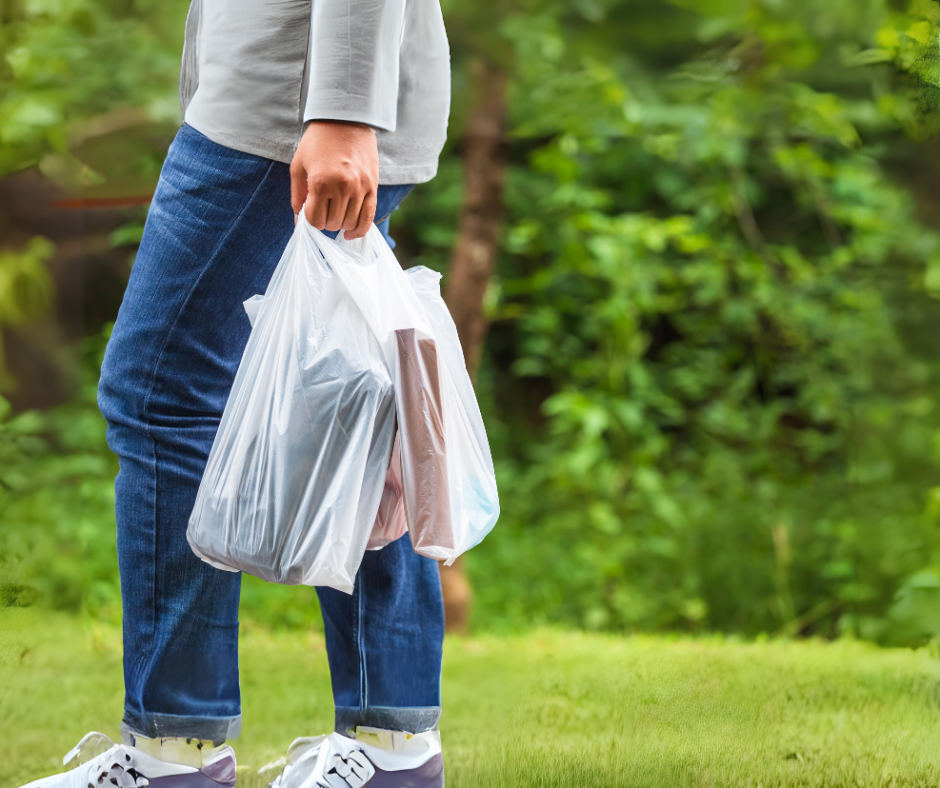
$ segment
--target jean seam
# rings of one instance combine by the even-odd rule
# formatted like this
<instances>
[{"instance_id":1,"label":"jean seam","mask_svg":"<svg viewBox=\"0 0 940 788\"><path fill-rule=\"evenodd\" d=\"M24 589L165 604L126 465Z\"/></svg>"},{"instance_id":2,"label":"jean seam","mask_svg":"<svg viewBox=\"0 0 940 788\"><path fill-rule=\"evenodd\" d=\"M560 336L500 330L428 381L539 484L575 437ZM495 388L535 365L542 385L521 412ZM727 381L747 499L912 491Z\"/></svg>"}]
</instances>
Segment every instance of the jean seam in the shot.
<instances>
[{"instance_id":1,"label":"jean seam","mask_svg":"<svg viewBox=\"0 0 940 788\"><path fill-rule=\"evenodd\" d=\"M360 709L368 709L368 677L366 651L364 642L365 628L363 621L363 610L365 594L365 572L359 571L359 595L357 611L357 644L359 653L360 671Z\"/></svg>"},{"instance_id":2,"label":"jean seam","mask_svg":"<svg viewBox=\"0 0 940 788\"><path fill-rule=\"evenodd\" d=\"M253 191L213 249L201 271L193 282L181 304L165 336L156 359L142 410L141 420L151 444L151 453L153 465L153 506L154 518L153 541L154 568L158 562L157 552L158 548L158 541L156 524L160 482L156 456L156 442L150 424L150 406L159 371L168 344L175 331L176 326L190 299L228 237L269 176L275 164L272 160ZM150 648L153 649L157 625L157 573L156 568L153 573L151 593L153 600L150 638Z\"/></svg>"},{"instance_id":3,"label":"jean seam","mask_svg":"<svg viewBox=\"0 0 940 788\"><path fill-rule=\"evenodd\" d=\"M152 540L151 549L155 560L151 573L151 600L149 641L148 648L150 653L154 650L157 624L157 576L156 559L158 544L156 523L158 478L157 455L156 442L149 428L149 424L144 421L146 428L146 434L150 447L149 457L153 481L151 488L152 499L149 503L154 514L154 527L150 534Z\"/></svg>"}]
</instances>

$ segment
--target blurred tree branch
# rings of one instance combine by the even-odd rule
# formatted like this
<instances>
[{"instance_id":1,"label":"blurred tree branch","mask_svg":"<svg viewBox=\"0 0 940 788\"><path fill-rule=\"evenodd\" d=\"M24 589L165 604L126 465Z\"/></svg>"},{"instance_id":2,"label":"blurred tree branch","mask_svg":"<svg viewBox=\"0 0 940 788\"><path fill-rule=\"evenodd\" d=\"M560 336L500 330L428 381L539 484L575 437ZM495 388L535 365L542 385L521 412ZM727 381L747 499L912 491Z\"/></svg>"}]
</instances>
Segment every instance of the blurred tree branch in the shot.
<instances>
[{"instance_id":1,"label":"blurred tree branch","mask_svg":"<svg viewBox=\"0 0 940 788\"><path fill-rule=\"evenodd\" d=\"M475 379L480 362L487 326L483 308L485 295L495 266L499 245L499 228L503 210L503 191L506 167L503 138L506 109L506 75L504 71L480 57L471 64L472 91L475 96L462 139L464 158L464 201L456 244L448 273L445 300L454 319L471 379ZM472 590L460 559L450 566L440 565L447 628L464 634L468 627Z\"/></svg>"}]
</instances>

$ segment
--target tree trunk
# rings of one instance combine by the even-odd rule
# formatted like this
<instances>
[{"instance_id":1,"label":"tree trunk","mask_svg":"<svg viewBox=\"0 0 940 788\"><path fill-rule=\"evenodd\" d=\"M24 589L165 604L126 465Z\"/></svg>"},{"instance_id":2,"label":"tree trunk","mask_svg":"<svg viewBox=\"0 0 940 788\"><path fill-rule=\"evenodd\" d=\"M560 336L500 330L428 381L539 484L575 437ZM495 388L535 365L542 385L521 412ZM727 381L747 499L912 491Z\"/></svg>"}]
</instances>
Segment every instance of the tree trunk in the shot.
<instances>
[{"instance_id":1,"label":"tree trunk","mask_svg":"<svg viewBox=\"0 0 940 788\"><path fill-rule=\"evenodd\" d=\"M502 214L505 161L502 139L506 107L506 74L485 61L477 61L471 66L475 99L462 141L465 167L465 200L460 221L458 237L449 270L444 298L454 319L471 379L475 380L488 325L483 311L484 297L496 262L499 226ZM459 558L452 566L440 565L447 631L465 633L468 627L472 590Z\"/></svg>"}]
</instances>

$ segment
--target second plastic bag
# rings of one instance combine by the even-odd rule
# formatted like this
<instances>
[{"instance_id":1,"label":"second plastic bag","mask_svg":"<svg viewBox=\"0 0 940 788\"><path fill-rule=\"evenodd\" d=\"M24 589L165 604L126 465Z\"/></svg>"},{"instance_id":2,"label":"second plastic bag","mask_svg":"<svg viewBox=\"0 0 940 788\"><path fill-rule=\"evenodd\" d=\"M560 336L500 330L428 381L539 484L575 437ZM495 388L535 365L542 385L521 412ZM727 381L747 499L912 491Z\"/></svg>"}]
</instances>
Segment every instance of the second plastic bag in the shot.
<instances>
[{"instance_id":1,"label":"second plastic bag","mask_svg":"<svg viewBox=\"0 0 940 788\"><path fill-rule=\"evenodd\" d=\"M440 275L422 266L403 271L379 232L372 229L364 239L340 244L355 249L355 265L336 268L383 350L394 382L399 433L395 460L401 463L400 482L408 530L415 552L450 564L457 556L479 543L493 527L500 513L494 468L484 426L454 323L440 293ZM400 531L400 511L393 504L398 479L393 466L385 483L385 499L371 547L377 547Z\"/></svg>"},{"instance_id":2,"label":"second plastic bag","mask_svg":"<svg viewBox=\"0 0 940 788\"><path fill-rule=\"evenodd\" d=\"M302 217L264 295L246 303L253 328L212 448L186 533L193 552L217 568L246 572L276 583L330 586L350 593L379 508L395 432L394 384L382 349L336 270L357 265L344 248L307 225Z\"/></svg>"}]
</instances>

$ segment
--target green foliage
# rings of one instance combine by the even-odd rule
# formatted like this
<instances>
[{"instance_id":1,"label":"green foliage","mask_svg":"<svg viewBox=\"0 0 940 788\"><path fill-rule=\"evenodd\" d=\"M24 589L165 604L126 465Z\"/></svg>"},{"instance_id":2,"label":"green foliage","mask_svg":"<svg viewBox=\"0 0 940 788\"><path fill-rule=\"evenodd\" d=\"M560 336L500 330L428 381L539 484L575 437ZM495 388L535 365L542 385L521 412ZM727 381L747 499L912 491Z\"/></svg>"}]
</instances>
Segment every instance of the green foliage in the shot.
<instances>
[{"instance_id":1,"label":"green foliage","mask_svg":"<svg viewBox=\"0 0 940 788\"><path fill-rule=\"evenodd\" d=\"M83 382L74 402L45 413L33 411L13 415L4 401L0 421L0 608L28 606L38 602L47 607L87 615L98 620L119 621L121 613L120 590L115 542L114 483L119 463L106 444L105 424L96 404L97 378L109 329L102 336L85 339ZM241 612L243 620L264 622L268 627L322 629L315 589L275 586L247 576L243 579Z\"/></svg>"},{"instance_id":2,"label":"green foliage","mask_svg":"<svg viewBox=\"0 0 940 788\"><path fill-rule=\"evenodd\" d=\"M0 325L16 325L40 316L46 312L52 299L52 287L49 274L45 264L54 251L54 245L45 238L35 237L21 253L0 252Z\"/></svg>"},{"instance_id":3,"label":"green foliage","mask_svg":"<svg viewBox=\"0 0 940 788\"><path fill-rule=\"evenodd\" d=\"M0 5L0 175L32 166L63 186L83 188L102 182L106 176L75 155L87 142L125 127L178 118L176 91L186 0L20 0ZM114 539L113 484L118 462L106 446L103 421L96 407L95 392L104 339L94 336L86 341L83 378L74 402L47 413L11 414L5 402L0 425L0 606L28 604L37 598L52 607L116 618L121 612ZM22 323L45 314L52 302L51 284L44 263L53 250L47 239L35 238L22 250L0 252L0 324ZM153 171L153 163L143 156L117 163L116 171ZM112 238L115 245L140 240L129 227ZM123 156L127 145L117 147Z\"/></svg>"},{"instance_id":4,"label":"green foliage","mask_svg":"<svg viewBox=\"0 0 940 788\"><path fill-rule=\"evenodd\" d=\"M0 175L37 164L52 177L84 186L98 181L100 176L73 156L70 150L89 135L135 121L174 119L180 114L175 94L182 43L181 24L188 2L181 0L22 0L4 5L0 18ZM127 110L140 109L137 115Z\"/></svg>"},{"instance_id":5,"label":"green foliage","mask_svg":"<svg viewBox=\"0 0 940 788\"><path fill-rule=\"evenodd\" d=\"M117 459L109 452L104 435L104 422L95 404L96 374L86 375L75 402L47 413L29 412L15 415L5 412L0 429L0 604L25 605L37 598L56 608L102 615L115 619L120 616L120 596L114 538L113 481L117 471ZM104 337L86 340L87 367L97 373L104 346Z\"/></svg>"},{"instance_id":6,"label":"green foliage","mask_svg":"<svg viewBox=\"0 0 940 788\"><path fill-rule=\"evenodd\" d=\"M936 474L937 400L936 355L914 353L899 324L913 301L924 300L924 262L939 259L940 238L918 223L910 194L888 177L881 162L887 150L904 149L897 103L883 100L885 86L906 84L894 70L848 57L886 39L900 42L884 59L914 60L892 30L898 19L884 8L747 2L725 7L690 1L669 27L673 51L684 31L684 57L663 65L661 51L642 59L631 51L628 24L646 31L665 10L647 4L645 16L617 19L637 4L610 5L602 22L573 24L565 13L506 25L521 55L512 102L520 153L510 183L511 221L500 271L500 301L490 342L502 489L508 489L500 531L471 558L484 620L514 623L552 619L590 627L845 633L915 640L938 632L934 627L904 634L883 620L900 583L923 565L939 544L935 519L922 510ZM583 43L600 40L599 26L616 27L618 51L591 52ZM520 429L533 397L541 400L542 421ZM905 327L916 334L934 327L936 308L928 307L920 325Z\"/></svg>"},{"instance_id":7,"label":"green foliage","mask_svg":"<svg viewBox=\"0 0 940 788\"><path fill-rule=\"evenodd\" d=\"M884 62L892 62L915 79L914 85L906 90L891 92L884 91L878 96L879 108L899 121L913 136L925 139L940 132L940 38L937 33L940 22L940 5L930 0L913 0L905 13L892 13L877 33L875 46L852 54L847 59L848 63L863 65Z\"/></svg>"},{"instance_id":8,"label":"green foliage","mask_svg":"<svg viewBox=\"0 0 940 788\"><path fill-rule=\"evenodd\" d=\"M911 191L897 173L916 167L926 148L915 147L938 129L938 9L934 2L770 0L527 0L508 4L448 5L456 69L454 138L463 124L474 58L487 57L510 72L509 170L503 250L486 306L493 323L479 385L503 492L503 515L496 532L467 558L476 592L476 623L488 628L547 622L613 630L676 629L860 636L898 643L919 643L940 633L940 511L936 489L940 451L940 363L934 339L940 329L940 237L921 222ZM0 21L0 173L35 164L61 183L97 183L110 147L81 148L86 141L127 124L176 116L175 87L185 1L25 0L4 7ZM53 606L113 618L119 615L111 484L116 470L93 399L100 340L90 340L87 384L73 404L48 414L5 414L0 424L0 604L23 605L37 596ZM403 260L446 270L461 200L461 148L450 145L434 182L416 191L392 222ZM285 627L310 626L318 617L313 590L277 588L245 580L244 614ZM113 234L113 245L136 244L141 228L135 224ZM45 252L37 245L14 259L34 266Z\"/></svg>"},{"instance_id":9,"label":"green foliage","mask_svg":"<svg viewBox=\"0 0 940 788\"><path fill-rule=\"evenodd\" d=\"M18 325L45 315L51 304L53 295L52 281L45 263L54 252L54 244L42 237L35 237L19 252L0 252L0 327ZM6 368L3 339L0 334L0 387L7 389L15 384Z\"/></svg>"}]
</instances>

